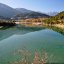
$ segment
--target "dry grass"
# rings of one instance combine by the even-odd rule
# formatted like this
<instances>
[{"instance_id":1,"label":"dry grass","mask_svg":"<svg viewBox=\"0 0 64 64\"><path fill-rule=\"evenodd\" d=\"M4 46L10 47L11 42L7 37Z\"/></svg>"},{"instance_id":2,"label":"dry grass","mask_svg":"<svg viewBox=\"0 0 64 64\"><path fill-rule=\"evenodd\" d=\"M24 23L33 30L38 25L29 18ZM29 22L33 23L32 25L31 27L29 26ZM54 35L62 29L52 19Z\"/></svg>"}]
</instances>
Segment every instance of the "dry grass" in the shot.
<instances>
[{"instance_id":1,"label":"dry grass","mask_svg":"<svg viewBox=\"0 0 64 64\"><path fill-rule=\"evenodd\" d=\"M54 26L59 28L64 29L64 24L55 24Z\"/></svg>"}]
</instances>

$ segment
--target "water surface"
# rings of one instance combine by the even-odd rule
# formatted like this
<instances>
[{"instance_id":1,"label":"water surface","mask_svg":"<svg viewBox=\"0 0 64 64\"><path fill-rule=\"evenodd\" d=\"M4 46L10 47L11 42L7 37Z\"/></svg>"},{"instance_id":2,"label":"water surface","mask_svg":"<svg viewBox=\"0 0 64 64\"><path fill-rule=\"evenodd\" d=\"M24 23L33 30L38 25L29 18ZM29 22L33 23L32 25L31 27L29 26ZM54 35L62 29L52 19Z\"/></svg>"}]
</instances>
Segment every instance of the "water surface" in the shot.
<instances>
[{"instance_id":1,"label":"water surface","mask_svg":"<svg viewBox=\"0 0 64 64\"><path fill-rule=\"evenodd\" d=\"M27 29L23 28L25 29L20 28L22 29L17 28L13 27L15 28L11 28L4 30L0 30L0 64L11 64L9 62L15 61L19 59L17 55L14 55L14 51L21 49L24 47L31 51L32 53L36 50L41 52L43 50L41 49L45 49L48 53L50 57L51 56L53 57L49 58L50 62L58 63L61 62L59 63L64 63L64 35L62 35L59 33L52 30L45 28L47 29L41 29L39 30L35 29L37 30L31 29Z\"/></svg>"}]
</instances>

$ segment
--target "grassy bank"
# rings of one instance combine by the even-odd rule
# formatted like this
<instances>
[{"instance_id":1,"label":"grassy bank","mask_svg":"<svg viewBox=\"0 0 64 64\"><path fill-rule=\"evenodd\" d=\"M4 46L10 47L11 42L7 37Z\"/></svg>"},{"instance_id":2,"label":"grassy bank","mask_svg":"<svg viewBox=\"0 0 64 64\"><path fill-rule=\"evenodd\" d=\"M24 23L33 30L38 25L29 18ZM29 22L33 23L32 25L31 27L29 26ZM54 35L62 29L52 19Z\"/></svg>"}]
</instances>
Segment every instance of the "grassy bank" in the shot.
<instances>
[{"instance_id":1,"label":"grassy bank","mask_svg":"<svg viewBox=\"0 0 64 64\"><path fill-rule=\"evenodd\" d=\"M43 28L41 27L43 27L51 29L58 32L62 34L64 34L64 23L62 21L58 21L54 20L54 21L49 18L39 18L37 19L32 19L20 20L17 22L21 25L23 25L27 27L34 27L32 28L37 27Z\"/></svg>"}]
</instances>

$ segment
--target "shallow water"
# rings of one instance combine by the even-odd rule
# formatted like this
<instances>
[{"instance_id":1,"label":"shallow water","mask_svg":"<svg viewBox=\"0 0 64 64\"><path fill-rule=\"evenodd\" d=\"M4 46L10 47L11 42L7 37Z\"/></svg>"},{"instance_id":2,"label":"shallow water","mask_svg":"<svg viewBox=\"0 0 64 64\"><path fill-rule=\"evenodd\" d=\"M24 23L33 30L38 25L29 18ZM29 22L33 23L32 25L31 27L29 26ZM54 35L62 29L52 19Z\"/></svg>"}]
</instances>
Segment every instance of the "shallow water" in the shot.
<instances>
[{"instance_id":1,"label":"shallow water","mask_svg":"<svg viewBox=\"0 0 64 64\"><path fill-rule=\"evenodd\" d=\"M64 35L62 35L59 33L49 29L34 30L32 29L22 29L14 28L10 28L5 30L0 30L0 64L11 64L8 62L16 61L20 59L18 56L19 55L14 55L14 51L16 51L20 49L25 48L31 51L32 53L36 50L41 52L43 48L45 50L46 50L49 56L49 58L50 62L59 63L64 63ZM50 57L51 55L51 59Z\"/></svg>"}]
</instances>

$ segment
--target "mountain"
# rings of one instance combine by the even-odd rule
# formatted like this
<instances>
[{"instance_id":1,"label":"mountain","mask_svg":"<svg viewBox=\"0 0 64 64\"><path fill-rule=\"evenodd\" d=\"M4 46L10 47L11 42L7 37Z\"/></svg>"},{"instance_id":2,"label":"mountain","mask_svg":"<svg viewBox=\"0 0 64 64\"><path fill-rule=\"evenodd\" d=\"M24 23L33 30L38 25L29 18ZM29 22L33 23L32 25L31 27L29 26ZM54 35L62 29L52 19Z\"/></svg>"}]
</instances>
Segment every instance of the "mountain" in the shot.
<instances>
[{"instance_id":1,"label":"mountain","mask_svg":"<svg viewBox=\"0 0 64 64\"><path fill-rule=\"evenodd\" d=\"M0 19L9 20L11 19L7 17L0 16Z\"/></svg>"},{"instance_id":2,"label":"mountain","mask_svg":"<svg viewBox=\"0 0 64 64\"><path fill-rule=\"evenodd\" d=\"M60 19L64 19L64 11L63 11L59 13L55 16L56 18L62 20Z\"/></svg>"},{"instance_id":3,"label":"mountain","mask_svg":"<svg viewBox=\"0 0 64 64\"><path fill-rule=\"evenodd\" d=\"M54 16L58 14L58 12L48 12L47 14L51 16Z\"/></svg>"},{"instance_id":4,"label":"mountain","mask_svg":"<svg viewBox=\"0 0 64 64\"><path fill-rule=\"evenodd\" d=\"M0 16L6 17L10 18L19 13L18 11L12 8L7 5L0 3Z\"/></svg>"},{"instance_id":5,"label":"mountain","mask_svg":"<svg viewBox=\"0 0 64 64\"><path fill-rule=\"evenodd\" d=\"M13 18L11 19L15 18L15 19L20 17L21 19L26 18L35 18L44 17L48 17L50 16L42 13L29 10L22 8L15 8L15 9L10 7L10 6L0 3L0 19L9 18Z\"/></svg>"},{"instance_id":6,"label":"mountain","mask_svg":"<svg viewBox=\"0 0 64 64\"><path fill-rule=\"evenodd\" d=\"M61 15L59 16L64 16L64 11L61 12L56 15L56 16Z\"/></svg>"},{"instance_id":7,"label":"mountain","mask_svg":"<svg viewBox=\"0 0 64 64\"><path fill-rule=\"evenodd\" d=\"M17 17L26 18L35 18L44 17L48 17L50 16L42 13L29 10L22 8L16 8L17 12L18 11L22 13L15 16Z\"/></svg>"},{"instance_id":8,"label":"mountain","mask_svg":"<svg viewBox=\"0 0 64 64\"><path fill-rule=\"evenodd\" d=\"M51 17L49 15L38 12L37 12L32 11L28 13L24 13L16 15L15 18L19 18L23 19L28 18L42 18L40 17L45 18Z\"/></svg>"},{"instance_id":9,"label":"mountain","mask_svg":"<svg viewBox=\"0 0 64 64\"><path fill-rule=\"evenodd\" d=\"M0 19L6 19L2 16L0 16Z\"/></svg>"},{"instance_id":10,"label":"mountain","mask_svg":"<svg viewBox=\"0 0 64 64\"><path fill-rule=\"evenodd\" d=\"M59 24L57 23L61 24L59 23L64 23L64 11L61 12L54 16L50 17L47 21L52 22L52 24Z\"/></svg>"},{"instance_id":11,"label":"mountain","mask_svg":"<svg viewBox=\"0 0 64 64\"><path fill-rule=\"evenodd\" d=\"M16 10L22 13L29 13L33 11L29 10L28 10L24 8L15 8Z\"/></svg>"}]
</instances>

